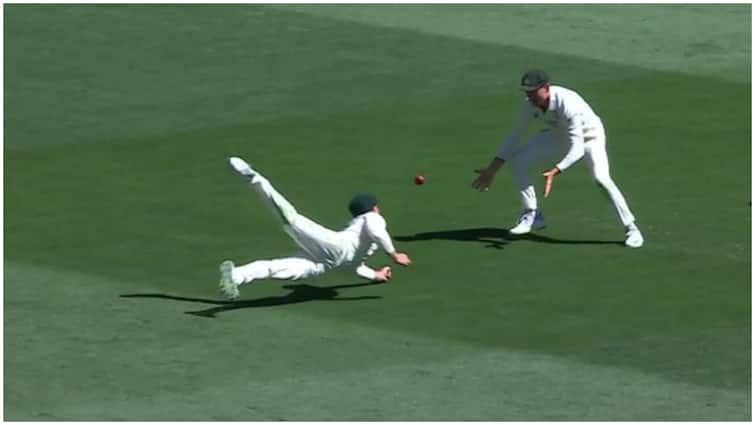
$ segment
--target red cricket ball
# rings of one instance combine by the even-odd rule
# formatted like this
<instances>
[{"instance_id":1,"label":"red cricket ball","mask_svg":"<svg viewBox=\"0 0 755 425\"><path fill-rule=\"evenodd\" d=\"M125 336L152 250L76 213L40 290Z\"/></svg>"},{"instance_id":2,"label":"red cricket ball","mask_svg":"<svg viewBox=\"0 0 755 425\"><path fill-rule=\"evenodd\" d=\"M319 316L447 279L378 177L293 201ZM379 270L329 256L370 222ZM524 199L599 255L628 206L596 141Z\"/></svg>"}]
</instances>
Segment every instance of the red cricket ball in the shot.
<instances>
[{"instance_id":1,"label":"red cricket ball","mask_svg":"<svg viewBox=\"0 0 755 425\"><path fill-rule=\"evenodd\" d=\"M416 185L423 185L425 182L425 178L422 174L415 176L414 181Z\"/></svg>"}]
</instances>

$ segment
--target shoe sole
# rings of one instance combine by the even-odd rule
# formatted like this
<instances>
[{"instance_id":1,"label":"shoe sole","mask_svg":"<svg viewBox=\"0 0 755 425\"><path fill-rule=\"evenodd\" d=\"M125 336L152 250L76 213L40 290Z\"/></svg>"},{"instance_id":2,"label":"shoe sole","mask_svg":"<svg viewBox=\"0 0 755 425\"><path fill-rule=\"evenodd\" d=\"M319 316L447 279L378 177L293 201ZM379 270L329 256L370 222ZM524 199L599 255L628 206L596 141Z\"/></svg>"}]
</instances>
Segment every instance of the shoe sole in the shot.
<instances>
[{"instance_id":1,"label":"shoe sole","mask_svg":"<svg viewBox=\"0 0 755 425\"><path fill-rule=\"evenodd\" d=\"M245 177L250 178L254 177L255 174L248 163L240 158L236 157L229 158L229 163L232 169L237 173Z\"/></svg>"},{"instance_id":2,"label":"shoe sole","mask_svg":"<svg viewBox=\"0 0 755 425\"><path fill-rule=\"evenodd\" d=\"M220 290L223 295L229 300L233 300L239 297L239 291L232 279L232 271L234 267L233 262L227 260L222 262L219 268L220 274L221 276L219 284Z\"/></svg>"}]
</instances>

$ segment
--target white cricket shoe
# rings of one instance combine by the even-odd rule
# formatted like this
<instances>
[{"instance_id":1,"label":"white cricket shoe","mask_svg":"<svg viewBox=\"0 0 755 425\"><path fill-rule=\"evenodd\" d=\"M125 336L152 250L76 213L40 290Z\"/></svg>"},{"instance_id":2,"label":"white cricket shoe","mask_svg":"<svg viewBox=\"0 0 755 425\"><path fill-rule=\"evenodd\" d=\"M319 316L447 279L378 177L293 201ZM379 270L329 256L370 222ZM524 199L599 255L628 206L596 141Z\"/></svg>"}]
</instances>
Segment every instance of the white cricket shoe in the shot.
<instances>
[{"instance_id":1,"label":"white cricket shoe","mask_svg":"<svg viewBox=\"0 0 755 425\"><path fill-rule=\"evenodd\" d=\"M527 234L533 230L544 228L546 226L544 217L539 210L525 210L520 217L516 225L508 230L510 234L517 235Z\"/></svg>"},{"instance_id":2,"label":"white cricket shoe","mask_svg":"<svg viewBox=\"0 0 755 425\"><path fill-rule=\"evenodd\" d=\"M238 287L234 282L232 278L232 272L234 268L234 262L227 260L221 263L219 268L220 272L220 276L219 287L222 294L229 300L236 300L240 295Z\"/></svg>"},{"instance_id":3,"label":"white cricket shoe","mask_svg":"<svg viewBox=\"0 0 755 425\"><path fill-rule=\"evenodd\" d=\"M258 174L247 162L242 159L238 157L230 157L229 162L232 168L239 174L251 180L253 180Z\"/></svg>"},{"instance_id":4,"label":"white cricket shoe","mask_svg":"<svg viewBox=\"0 0 755 425\"><path fill-rule=\"evenodd\" d=\"M626 227L626 236L625 245L632 248L637 248L642 247L644 243L644 239L638 227L633 223Z\"/></svg>"}]
</instances>

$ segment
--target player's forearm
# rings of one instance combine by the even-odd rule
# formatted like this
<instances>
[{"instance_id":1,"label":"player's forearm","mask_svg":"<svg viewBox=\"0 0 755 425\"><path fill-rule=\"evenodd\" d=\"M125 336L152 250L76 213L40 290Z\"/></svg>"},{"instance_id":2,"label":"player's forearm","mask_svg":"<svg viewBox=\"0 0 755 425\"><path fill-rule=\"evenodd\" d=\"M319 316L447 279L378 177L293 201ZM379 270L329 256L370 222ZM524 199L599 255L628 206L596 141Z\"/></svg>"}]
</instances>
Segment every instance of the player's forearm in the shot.
<instances>
[{"instance_id":1,"label":"player's forearm","mask_svg":"<svg viewBox=\"0 0 755 425\"><path fill-rule=\"evenodd\" d=\"M376 236L378 246L389 255L395 255L396 250L390 237L387 232L383 232L385 233Z\"/></svg>"},{"instance_id":2,"label":"player's forearm","mask_svg":"<svg viewBox=\"0 0 755 425\"><path fill-rule=\"evenodd\" d=\"M563 172L564 171L575 163L584 156L584 143L574 143L570 148L570 149L562 160L556 164L556 168Z\"/></svg>"},{"instance_id":3,"label":"player's forearm","mask_svg":"<svg viewBox=\"0 0 755 425\"><path fill-rule=\"evenodd\" d=\"M583 131L582 126L582 121L576 118L569 127L568 132L570 147L566 155L555 165L560 171L564 171L583 157L585 152Z\"/></svg>"},{"instance_id":4,"label":"player's forearm","mask_svg":"<svg viewBox=\"0 0 755 425\"><path fill-rule=\"evenodd\" d=\"M495 156L495 159L499 159L502 161L510 158L513 149L516 142L520 139L523 128L517 126L512 132L501 144Z\"/></svg>"},{"instance_id":5,"label":"player's forearm","mask_svg":"<svg viewBox=\"0 0 755 425\"><path fill-rule=\"evenodd\" d=\"M509 135L503 141L496 155L497 159L505 160L509 158L515 144L521 137L522 134L527 127L531 119L531 114L529 108L526 103L523 106L517 121ZM500 168L499 164L498 168Z\"/></svg>"},{"instance_id":6,"label":"player's forearm","mask_svg":"<svg viewBox=\"0 0 755 425\"><path fill-rule=\"evenodd\" d=\"M509 137L501 144L495 156L496 159L500 159L502 160L510 158L513 148L515 140L513 137Z\"/></svg>"},{"instance_id":7,"label":"player's forearm","mask_svg":"<svg viewBox=\"0 0 755 425\"><path fill-rule=\"evenodd\" d=\"M385 226L384 220L377 220L368 222L368 231L373 241L383 250L391 256L396 251L391 238Z\"/></svg>"},{"instance_id":8,"label":"player's forearm","mask_svg":"<svg viewBox=\"0 0 755 425\"><path fill-rule=\"evenodd\" d=\"M502 158L496 155L491 161L487 168L491 172L495 173L502 167L505 162L506 161Z\"/></svg>"},{"instance_id":9,"label":"player's forearm","mask_svg":"<svg viewBox=\"0 0 755 425\"><path fill-rule=\"evenodd\" d=\"M355 270L356 274L361 277L368 280L372 281L376 278L376 274L375 270L371 268L363 263L362 262Z\"/></svg>"}]
</instances>

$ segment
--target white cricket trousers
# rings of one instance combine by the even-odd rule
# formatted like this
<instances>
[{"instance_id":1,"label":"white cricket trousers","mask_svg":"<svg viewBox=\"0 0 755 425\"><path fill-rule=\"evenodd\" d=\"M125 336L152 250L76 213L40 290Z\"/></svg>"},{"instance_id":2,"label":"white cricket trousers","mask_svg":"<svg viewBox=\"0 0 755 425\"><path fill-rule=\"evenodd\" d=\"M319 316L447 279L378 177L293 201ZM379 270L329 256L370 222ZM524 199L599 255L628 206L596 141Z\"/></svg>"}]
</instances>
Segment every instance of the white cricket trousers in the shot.
<instances>
[{"instance_id":1,"label":"white cricket trousers","mask_svg":"<svg viewBox=\"0 0 755 425\"><path fill-rule=\"evenodd\" d=\"M298 213L291 203L273 187L267 179L258 174L254 178L251 183L252 188L258 193L263 201L275 214L282 222L284 230L302 250L294 255L284 258L254 261L245 265L233 268L232 275L234 282L240 285L260 279L298 280L317 276L338 265L344 254L337 233L318 224Z\"/></svg>"},{"instance_id":2,"label":"white cricket trousers","mask_svg":"<svg viewBox=\"0 0 755 425\"><path fill-rule=\"evenodd\" d=\"M566 132L550 130L543 130L529 140L518 150L514 152L510 160L515 181L521 196L523 208L527 210L537 210L538 206L532 175L532 166L537 165L547 166L555 163L566 154L569 148L569 141ZM584 158L598 186L605 192L612 203L621 222L625 227L634 222L635 218L630 210L624 197L610 175L609 164L606 148L606 140L605 131L601 123L585 133L585 153Z\"/></svg>"}]
</instances>

